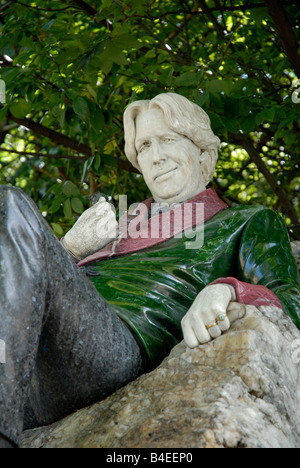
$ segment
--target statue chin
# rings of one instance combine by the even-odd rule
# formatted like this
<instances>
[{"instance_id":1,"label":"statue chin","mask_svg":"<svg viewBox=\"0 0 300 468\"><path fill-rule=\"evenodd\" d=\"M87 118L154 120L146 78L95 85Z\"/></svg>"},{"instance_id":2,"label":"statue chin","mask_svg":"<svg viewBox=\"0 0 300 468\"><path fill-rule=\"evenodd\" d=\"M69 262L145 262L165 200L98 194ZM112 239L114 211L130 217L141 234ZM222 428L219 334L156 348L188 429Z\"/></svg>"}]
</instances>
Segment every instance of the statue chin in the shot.
<instances>
[{"instance_id":1,"label":"statue chin","mask_svg":"<svg viewBox=\"0 0 300 468\"><path fill-rule=\"evenodd\" d=\"M166 190L161 190L154 193L152 191L152 195L156 203L165 204L171 205L179 203L183 203L193 198L197 195L205 191L206 187L203 185L192 190L188 187L184 187L182 191L174 190L171 191L170 189Z\"/></svg>"}]
</instances>

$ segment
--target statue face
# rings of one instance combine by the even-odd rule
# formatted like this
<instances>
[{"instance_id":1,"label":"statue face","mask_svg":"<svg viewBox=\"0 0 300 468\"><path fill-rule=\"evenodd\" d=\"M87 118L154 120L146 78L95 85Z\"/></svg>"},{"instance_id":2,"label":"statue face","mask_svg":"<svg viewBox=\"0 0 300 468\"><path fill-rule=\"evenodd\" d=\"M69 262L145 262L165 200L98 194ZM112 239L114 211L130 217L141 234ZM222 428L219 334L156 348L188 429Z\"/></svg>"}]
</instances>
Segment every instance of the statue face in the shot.
<instances>
[{"instance_id":1,"label":"statue face","mask_svg":"<svg viewBox=\"0 0 300 468\"><path fill-rule=\"evenodd\" d=\"M138 156L138 162L146 183L150 190L156 202L160 203L164 202L169 204L187 201L199 193L206 189L203 179L199 160L200 156L200 150L191 140L171 130L166 124L163 113L160 109L153 109L139 114L136 120L136 138L135 143Z\"/></svg>"}]
</instances>

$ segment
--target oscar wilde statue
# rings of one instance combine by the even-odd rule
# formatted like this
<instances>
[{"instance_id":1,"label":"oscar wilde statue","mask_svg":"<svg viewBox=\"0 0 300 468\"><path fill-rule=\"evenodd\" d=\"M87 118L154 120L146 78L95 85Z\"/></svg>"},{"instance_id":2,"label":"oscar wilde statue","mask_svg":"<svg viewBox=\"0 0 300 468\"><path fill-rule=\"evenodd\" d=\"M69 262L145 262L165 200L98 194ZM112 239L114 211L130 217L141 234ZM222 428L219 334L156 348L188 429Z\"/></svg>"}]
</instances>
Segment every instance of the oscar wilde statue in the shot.
<instances>
[{"instance_id":1,"label":"oscar wilde statue","mask_svg":"<svg viewBox=\"0 0 300 468\"><path fill-rule=\"evenodd\" d=\"M169 93L159 95L150 101L138 101L130 105L124 113L125 151L127 158L142 174L153 197L137 206L135 214L128 214L127 224L120 229L112 206L103 199L85 212L61 241L57 240L31 200L21 190L6 186L0 186L0 213L1 219L0 242L0 338L5 344L6 360L0 366L0 442L3 446L18 445L20 435L24 429L52 423L75 410L104 398L142 373L154 368L180 340L184 339L188 347L195 347L216 338L229 329L232 322L244 315L244 304L282 308L300 327L300 290L298 274L284 223L278 214L261 206L238 206L230 208L210 189L206 188L214 174L220 140L213 134L207 114L199 107L180 95ZM140 227L139 235L130 236L130 228L138 217ZM203 243L191 243L191 233L203 232ZM189 213L188 223L182 222L185 212ZM199 207L203 208L199 219Z\"/></svg>"}]
</instances>

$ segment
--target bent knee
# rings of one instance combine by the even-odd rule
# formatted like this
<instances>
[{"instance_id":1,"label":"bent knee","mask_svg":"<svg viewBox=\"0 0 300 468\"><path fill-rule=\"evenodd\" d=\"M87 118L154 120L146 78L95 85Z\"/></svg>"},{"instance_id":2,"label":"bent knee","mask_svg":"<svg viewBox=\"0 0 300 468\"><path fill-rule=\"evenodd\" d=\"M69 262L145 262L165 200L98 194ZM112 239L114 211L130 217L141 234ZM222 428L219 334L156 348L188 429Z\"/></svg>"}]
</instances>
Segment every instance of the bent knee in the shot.
<instances>
[{"instance_id":1,"label":"bent knee","mask_svg":"<svg viewBox=\"0 0 300 468\"><path fill-rule=\"evenodd\" d=\"M22 223L27 220L30 225L32 229L38 229L41 225L42 216L37 207L30 197L21 189L13 186L7 185L0 185L0 218L8 220L9 219L14 219L15 224L18 221Z\"/></svg>"},{"instance_id":2,"label":"bent knee","mask_svg":"<svg viewBox=\"0 0 300 468\"><path fill-rule=\"evenodd\" d=\"M8 185L0 185L0 197L7 194L12 194L26 196L24 192L21 189L14 186Z\"/></svg>"},{"instance_id":3,"label":"bent knee","mask_svg":"<svg viewBox=\"0 0 300 468\"><path fill-rule=\"evenodd\" d=\"M0 201L4 199L8 200L10 202L8 203L20 201L25 202L29 202L29 205L34 206L34 203L30 197L21 189L17 187L9 185L0 185Z\"/></svg>"}]
</instances>

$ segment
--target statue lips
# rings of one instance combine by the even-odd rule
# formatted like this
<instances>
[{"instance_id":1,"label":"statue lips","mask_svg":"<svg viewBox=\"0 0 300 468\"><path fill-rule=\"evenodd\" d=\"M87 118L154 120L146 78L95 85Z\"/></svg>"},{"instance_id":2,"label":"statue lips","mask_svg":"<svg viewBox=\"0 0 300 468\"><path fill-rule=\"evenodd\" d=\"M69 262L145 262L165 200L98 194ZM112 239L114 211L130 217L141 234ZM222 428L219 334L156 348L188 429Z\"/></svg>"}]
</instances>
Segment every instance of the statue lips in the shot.
<instances>
[{"instance_id":1,"label":"statue lips","mask_svg":"<svg viewBox=\"0 0 300 468\"><path fill-rule=\"evenodd\" d=\"M162 173L157 174L154 178L154 180L156 183L159 179L160 182L162 177L163 177L163 180L169 178L165 176L169 176L170 175L178 169L177 165L175 168L172 168L167 170Z\"/></svg>"}]
</instances>

